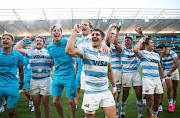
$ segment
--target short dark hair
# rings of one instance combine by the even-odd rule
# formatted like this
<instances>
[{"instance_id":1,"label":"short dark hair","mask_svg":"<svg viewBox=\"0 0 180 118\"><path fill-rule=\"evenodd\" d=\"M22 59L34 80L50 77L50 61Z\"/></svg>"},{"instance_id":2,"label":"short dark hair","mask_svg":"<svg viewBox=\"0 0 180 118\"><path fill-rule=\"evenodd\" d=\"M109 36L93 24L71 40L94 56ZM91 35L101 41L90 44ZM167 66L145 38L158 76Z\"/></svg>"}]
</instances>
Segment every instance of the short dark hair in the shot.
<instances>
[{"instance_id":1,"label":"short dark hair","mask_svg":"<svg viewBox=\"0 0 180 118\"><path fill-rule=\"evenodd\" d=\"M134 40L130 37L125 37L125 39L129 39L133 41Z\"/></svg>"},{"instance_id":2,"label":"short dark hair","mask_svg":"<svg viewBox=\"0 0 180 118\"><path fill-rule=\"evenodd\" d=\"M101 36L103 39L105 35L103 31L99 29L93 29L92 33L94 31L99 31L101 35Z\"/></svg>"},{"instance_id":3,"label":"short dark hair","mask_svg":"<svg viewBox=\"0 0 180 118\"><path fill-rule=\"evenodd\" d=\"M43 39L43 43L45 44L45 38L41 36L37 36L35 39L35 42L37 38L39 38Z\"/></svg>"},{"instance_id":4,"label":"short dark hair","mask_svg":"<svg viewBox=\"0 0 180 118\"><path fill-rule=\"evenodd\" d=\"M160 46L159 44L157 48L164 49L162 48L166 48L165 44L160 44Z\"/></svg>"},{"instance_id":5,"label":"short dark hair","mask_svg":"<svg viewBox=\"0 0 180 118\"><path fill-rule=\"evenodd\" d=\"M143 46L145 49L145 45L149 45L149 40L151 40L153 39L149 37L147 38L146 39L144 43L143 41Z\"/></svg>"}]
</instances>

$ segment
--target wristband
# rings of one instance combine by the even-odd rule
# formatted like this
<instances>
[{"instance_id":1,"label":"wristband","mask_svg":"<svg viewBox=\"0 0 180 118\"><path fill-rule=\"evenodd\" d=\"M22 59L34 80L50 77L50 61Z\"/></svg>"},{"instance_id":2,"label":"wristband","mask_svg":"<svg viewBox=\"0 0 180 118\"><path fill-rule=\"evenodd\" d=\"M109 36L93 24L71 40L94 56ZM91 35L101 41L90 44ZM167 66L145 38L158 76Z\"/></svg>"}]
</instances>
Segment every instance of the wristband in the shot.
<instances>
[{"instance_id":1,"label":"wristband","mask_svg":"<svg viewBox=\"0 0 180 118\"><path fill-rule=\"evenodd\" d=\"M143 43L144 41L142 37L139 41L139 42Z\"/></svg>"},{"instance_id":2,"label":"wristband","mask_svg":"<svg viewBox=\"0 0 180 118\"><path fill-rule=\"evenodd\" d=\"M109 29L112 29L113 25L112 27L112 23L109 27Z\"/></svg>"},{"instance_id":3,"label":"wristband","mask_svg":"<svg viewBox=\"0 0 180 118\"><path fill-rule=\"evenodd\" d=\"M21 40L24 42L26 42L25 38Z\"/></svg>"},{"instance_id":4,"label":"wristband","mask_svg":"<svg viewBox=\"0 0 180 118\"><path fill-rule=\"evenodd\" d=\"M20 82L20 85L24 85L24 82Z\"/></svg>"},{"instance_id":5,"label":"wristband","mask_svg":"<svg viewBox=\"0 0 180 118\"><path fill-rule=\"evenodd\" d=\"M113 86L112 91L113 89L113 93L115 93L117 91L117 87L115 86Z\"/></svg>"},{"instance_id":6,"label":"wristband","mask_svg":"<svg viewBox=\"0 0 180 118\"><path fill-rule=\"evenodd\" d=\"M165 82L165 79L162 79L162 83Z\"/></svg>"}]
</instances>

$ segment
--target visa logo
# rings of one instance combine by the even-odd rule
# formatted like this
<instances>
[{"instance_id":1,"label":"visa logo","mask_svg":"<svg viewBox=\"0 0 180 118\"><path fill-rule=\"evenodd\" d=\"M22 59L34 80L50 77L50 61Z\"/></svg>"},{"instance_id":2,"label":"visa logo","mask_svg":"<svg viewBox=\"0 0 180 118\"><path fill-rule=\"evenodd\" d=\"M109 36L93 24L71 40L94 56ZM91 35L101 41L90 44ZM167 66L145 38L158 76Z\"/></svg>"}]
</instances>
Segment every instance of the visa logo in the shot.
<instances>
[{"instance_id":1,"label":"visa logo","mask_svg":"<svg viewBox=\"0 0 180 118\"><path fill-rule=\"evenodd\" d=\"M93 60L93 64L96 66L107 66L107 62L105 61L99 61Z\"/></svg>"}]
</instances>

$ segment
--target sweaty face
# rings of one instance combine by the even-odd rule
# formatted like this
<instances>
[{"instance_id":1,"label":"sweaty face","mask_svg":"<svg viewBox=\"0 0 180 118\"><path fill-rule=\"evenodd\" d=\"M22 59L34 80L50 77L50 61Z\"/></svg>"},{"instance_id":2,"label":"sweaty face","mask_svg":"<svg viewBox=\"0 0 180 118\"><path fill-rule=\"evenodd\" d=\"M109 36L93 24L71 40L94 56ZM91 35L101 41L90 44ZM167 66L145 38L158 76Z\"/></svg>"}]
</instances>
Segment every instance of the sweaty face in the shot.
<instances>
[{"instance_id":1,"label":"sweaty face","mask_svg":"<svg viewBox=\"0 0 180 118\"><path fill-rule=\"evenodd\" d=\"M154 42L151 40L149 40L149 47L148 45L149 49L150 50L154 50L155 46L154 48Z\"/></svg>"},{"instance_id":2,"label":"sweaty face","mask_svg":"<svg viewBox=\"0 0 180 118\"><path fill-rule=\"evenodd\" d=\"M2 40L2 44L4 49L8 49L12 47L13 42L11 37L7 35L5 35L1 38Z\"/></svg>"},{"instance_id":3,"label":"sweaty face","mask_svg":"<svg viewBox=\"0 0 180 118\"><path fill-rule=\"evenodd\" d=\"M87 36L87 35L91 34L91 32L92 28L90 28L89 23L88 21L82 21L80 28L81 28L82 34L83 36Z\"/></svg>"},{"instance_id":4,"label":"sweaty face","mask_svg":"<svg viewBox=\"0 0 180 118\"><path fill-rule=\"evenodd\" d=\"M130 39L127 38L123 41L125 42L125 46L127 49L131 49L132 47L133 41Z\"/></svg>"},{"instance_id":5,"label":"sweaty face","mask_svg":"<svg viewBox=\"0 0 180 118\"><path fill-rule=\"evenodd\" d=\"M51 35L53 39L54 40L59 41L61 39L62 33L59 27L53 27L55 28L51 31Z\"/></svg>"},{"instance_id":6,"label":"sweaty face","mask_svg":"<svg viewBox=\"0 0 180 118\"><path fill-rule=\"evenodd\" d=\"M101 47L101 43L103 40L103 39L99 31L93 31L91 35L92 35L92 45L95 49L96 48L100 49Z\"/></svg>"},{"instance_id":7,"label":"sweaty face","mask_svg":"<svg viewBox=\"0 0 180 118\"><path fill-rule=\"evenodd\" d=\"M39 51L40 50L44 48L44 43L42 38L36 38L35 45L36 43L36 47Z\"/></svg>"},{"instance_id":8,"label":"sweaty face","mask_svg":"<svg viewBox=\"0 0 180 118\"><path fill-rule=\"evenodd\" d=\"M163 47L163 49L159 48L158 49L159 53L161 53L161 54L165 52L164 49Z\"/></svg>"}]
</instances>

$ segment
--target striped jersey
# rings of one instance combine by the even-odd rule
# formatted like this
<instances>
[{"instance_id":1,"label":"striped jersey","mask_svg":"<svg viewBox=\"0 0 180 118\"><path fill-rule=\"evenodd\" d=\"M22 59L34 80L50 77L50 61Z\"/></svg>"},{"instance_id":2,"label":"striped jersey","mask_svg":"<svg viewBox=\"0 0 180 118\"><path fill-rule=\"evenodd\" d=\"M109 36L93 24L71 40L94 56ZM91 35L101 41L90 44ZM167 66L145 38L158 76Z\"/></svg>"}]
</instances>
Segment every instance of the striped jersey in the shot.
<instances>
[{"instance_id":1,"label":"striped jersey","mask_svg":"<svg viewBox=\"0 0 180 118\"><path fill-rule=\"evenodd\" d=\"M178 58L177 54L173 51L171 50L170 49L170 53L166 58L165 54L162 58L162 63L164 67L164 70L167 71L171 71L175 63L174 64L173 58Z\"/></svg>"},{"instance_id":2,"label":"striped jersey","mask_svg":"<svg viewBox=\"0 0 180 118\"><path fill-rule=\"evenodd\" d=\"M116 69L121 70L122 69L121 58L120 60L120 55L116 50L115 46L114 45L110 43L110 48L112 49L111 62L112 69Z\"/></svg>"},{"instance_id":3,"label":"striped jersey","mask_svg":"<svg viewBox=\"0 0 180 118\"><path fill-rule=\"evenodd\" d=\"M126 47L122 47L122 50L120 52L121 62L123 66L123 73L131 72L136 71L137 71L138 58L133 51L133 49L127 49Z\"/></svg>"},{"instance_id":4,"label":"striped jersey","mask_svg":"<svg viewBox=\"0 0 180 118\"><path fill-rule=\"evenodd\" d=\"M27 50L26 55L26 56L29 60L30 65L31 63L32 75L32 79L42 79L48 77L52 76L51 75L51 68L50 66L51 58L48 51L44 49L40 50L34 49L36 50Z\"/></svg>"},{"instance_id":5,"label":"striped jersey","mask_svg":"<svg viewBox=\"0 0 180 118\"><path fill-rule=\"evenodd\" d=\"M96 49L92 47L88 48L83 47L85 48L80 48L80 49L82 52L82 60L84 68L85 76L85 94L90 94L101 93L109 91L108 86L108 66L110 63L110 52L108 55L104 55L102 52L102 49Z\"/></svg>"},{"instance_id":6,"label":"striped jersey","mask_svg":"<svg viewBox=\"0 0 180 118\"><path fill-rule=\"evenodd\" d=\"M155 53L156 52L151 52L144 50L140 51L142 52L142 55L139 57L141 61L142 71L143 75L142 78L144 79L148 78L149 79L158 79L160 78L159 73L158 63L160 63L160 58L159 54Z\"/></svg>"},{"instance_id":7,"label":"striped jersey","mask_svg":"<svg viewBox=\"0 0 180 118\"><path fill-rule=\"evenodd\" d=\"M91 47L92 46L91 39L91 34L88 35L84 37L83 37L76 42L75 47L79 48L86 47Z\"/></svg>"}]
</instances>

